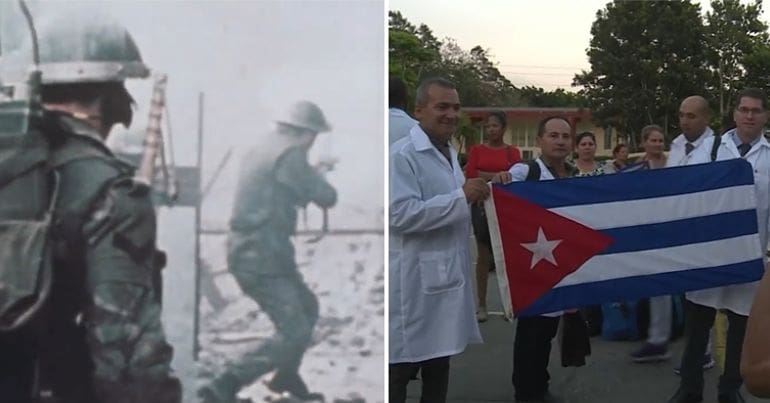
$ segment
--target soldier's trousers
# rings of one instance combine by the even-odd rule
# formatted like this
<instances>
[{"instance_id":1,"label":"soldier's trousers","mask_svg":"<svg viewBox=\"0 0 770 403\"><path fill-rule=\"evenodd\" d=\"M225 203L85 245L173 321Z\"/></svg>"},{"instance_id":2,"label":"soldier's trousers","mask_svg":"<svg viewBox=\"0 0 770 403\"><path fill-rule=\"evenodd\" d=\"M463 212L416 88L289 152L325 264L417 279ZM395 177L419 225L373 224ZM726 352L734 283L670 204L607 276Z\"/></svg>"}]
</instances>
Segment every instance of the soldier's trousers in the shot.
<instances>
[{"instance_id":1,"label":"soldier's trousers","mask_svg":"<svg viewBox=\"0 0 770 403\"><path fill-rule=\"evenodd\" d=\"M274 380L280 383L291 383L291 380L298 379L298 372L303 356L311 341L313 329L319 316L318 300L304 282L293 261L293 255L291 255L292 265L279 274L274 271L267 273L259 270L255 267L243 267L243 261L231 267L231 271L244 293L256 301L274 324L276 333L254 350L243 355L226 371L232 376L236 378L241 385L252 383L258 378L274 369L277 370ZM264 264L269 262L261 261L254 264Z\"/></svg>"}]
</instances>

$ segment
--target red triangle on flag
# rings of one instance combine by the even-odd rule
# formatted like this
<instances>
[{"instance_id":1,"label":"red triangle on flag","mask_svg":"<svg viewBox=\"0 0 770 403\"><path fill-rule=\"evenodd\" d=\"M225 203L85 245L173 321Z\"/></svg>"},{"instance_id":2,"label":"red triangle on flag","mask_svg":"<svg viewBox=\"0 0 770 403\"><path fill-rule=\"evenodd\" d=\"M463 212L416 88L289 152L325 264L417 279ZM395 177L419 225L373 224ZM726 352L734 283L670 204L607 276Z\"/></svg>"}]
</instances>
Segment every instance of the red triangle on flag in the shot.
<instances>
[{"instance_id":1,"label":"red triangle on flag","mask_svg":"<svg viewBox=\"0 0 770 403\"><path fill-rule=\"evenodd\" d=\"M513 312L517 313L525 309L569 274L575 271L589 259L604 250L613 242L612 238L563 216L557 214L495 186L492 190L502 244Z\"/></svg>"}]
</instances>

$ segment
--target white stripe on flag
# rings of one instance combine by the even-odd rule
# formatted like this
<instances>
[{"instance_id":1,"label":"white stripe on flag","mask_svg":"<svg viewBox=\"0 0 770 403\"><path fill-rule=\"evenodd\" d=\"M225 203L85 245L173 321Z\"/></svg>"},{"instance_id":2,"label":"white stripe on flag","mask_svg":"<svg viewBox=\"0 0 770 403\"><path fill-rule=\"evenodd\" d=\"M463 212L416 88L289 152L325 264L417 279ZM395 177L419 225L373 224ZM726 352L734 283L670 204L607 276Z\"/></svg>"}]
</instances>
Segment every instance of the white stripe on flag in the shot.
<instances>
[{"instance_id":1,"label":"white stripe on flag","mask_svg":"<svg viewBox=\"0 0 770 403\"><path fill-rule=\"evenodd\" d=\"M509 285L506 270L504 250L502 244L499 223L496 211L494 197L489 197L484 203L485 210L489 225L490 239L493 252L493 257L497 270L495 270L497 278L498 288L501 298L501 302L503 306L504 316L509 319L513 318L512 306ZM489 183L490 192L493 191L492 185Z\"/></svg>"},{"instance_id":2,"label":"white stripe on flag","mask_svg":"<svg viewBox=\"0 0 770 403\"><path fill-rule=\"evenodd\" d=\"M597 230L666 222L715 214L752 209L756 208L755 190L754 185L745 185L706 191L653 198L554 208L549 210L555 213L569 218L586 226ZM651 211L656 213L650 215ZM607 219L612 216L612 220Z\"/></svg>"},{"instance_id":3,"label":"white stripe on flag","mask_svg":"<svg viewBox=\"0 0 770 403\"><path fill-rule=\"evenodd\" d=\"M563 278L554 288L590 282L687 270L701 268L709 268L738 263L762 258L759 237L758 233L738 237L687 245L673 247L595 256L590 259L576 271ZM719 250L719 253L706 253L711 250Z\"/></svg>"}]
</instances>

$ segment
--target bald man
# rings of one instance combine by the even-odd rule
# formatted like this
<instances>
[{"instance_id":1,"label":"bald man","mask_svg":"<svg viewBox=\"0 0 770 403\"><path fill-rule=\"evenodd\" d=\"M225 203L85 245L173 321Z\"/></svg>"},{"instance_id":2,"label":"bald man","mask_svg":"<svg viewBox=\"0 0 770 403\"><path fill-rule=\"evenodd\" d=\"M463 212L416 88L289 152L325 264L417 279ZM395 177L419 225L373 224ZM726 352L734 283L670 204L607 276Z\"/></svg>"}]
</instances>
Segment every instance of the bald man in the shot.
<instances>
[{"instance_id":1,"label":"bald man","mask_svg":"<svg viewBox=\"0 0 770 403\"><path fill-rule=\"evenodd\" d=\"M666 167L681 166L707 162L711 161L711 142L706 142L708 146L704 145L704 140L713 137L714 133L708 125L711 115L707 100L701 96L691 96L686 98L681 102L679 110L679 125L682 133L672 141L669 155L667 159ZM639 363L662 361L670 358L668 343L670 338L672 317L672 301L670 296L650 297L650 321L647 339L643 346L631 354L632 361ZM709 353L704 359L704 367L711 368L714 364Z\"/></svg>"},{"instance_id":2,"label":"bald man","mask_svg":"<svg viewBox=\"0 0 770 403\"><path fill-rule=\"evenodd\" d=\"M685 98L680 105L679 112L679 125L683 134L673 141L676 142L681 137L688 142L694 143L710 135L713 135L713 132L708 126L711 116L711 112L707 101L704 97L695 95ZM675 146L672 143L672 148Z\"/></svg>"}]
</instances>

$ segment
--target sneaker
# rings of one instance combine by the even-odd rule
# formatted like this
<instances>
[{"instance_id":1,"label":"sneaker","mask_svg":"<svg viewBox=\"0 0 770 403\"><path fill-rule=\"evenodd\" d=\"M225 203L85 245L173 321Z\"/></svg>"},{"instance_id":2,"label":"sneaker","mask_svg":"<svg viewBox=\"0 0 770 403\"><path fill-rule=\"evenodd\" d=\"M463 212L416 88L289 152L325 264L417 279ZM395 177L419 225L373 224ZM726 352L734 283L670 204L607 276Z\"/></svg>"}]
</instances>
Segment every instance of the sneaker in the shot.
<instances>
[{"instance_id":1,"label":"sneaker","mask_svg":"<svg viewBox=\"0 0 770 403\"><path fill-rule=\"evenodd\" d=\"M704 355L704 362L702 366L703 370L707 370L713 368L715 365L715 360L714 360L712 355L708 353ZM674 372L676 375L680 375L681 368L678 366L674 368Z\"/></svg>"},{"instance_id":2,"label":"sneaker","mask_svg":"<svg viewBox=\"0 0 770 403\"><path fill-rule=\"evenodd\" d=\"M632 361L638 363L644 363L662 361L669 359L671 356L666 344L658 345L647 343L645 343L641 348L631 354Z\"/></svg>"},{"instance_id":3,"label":"sneaker","mask_svg":"<svg viewBox=\"0 0 770 403\"><path fill-rule=\"evenodd\" d=\"M482 307L480 306L477 311L476 314L476 320L479 322L483 322L487 321L488 317L487 307Z\"/></svg>"}]
</instances>

